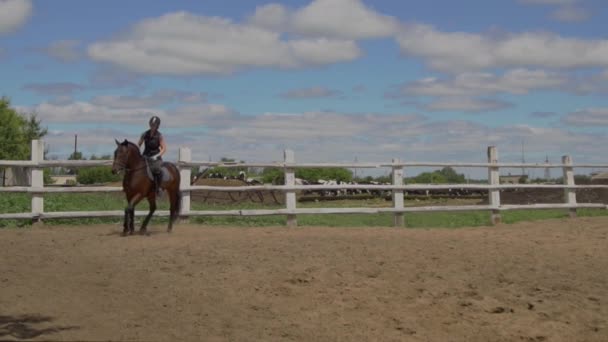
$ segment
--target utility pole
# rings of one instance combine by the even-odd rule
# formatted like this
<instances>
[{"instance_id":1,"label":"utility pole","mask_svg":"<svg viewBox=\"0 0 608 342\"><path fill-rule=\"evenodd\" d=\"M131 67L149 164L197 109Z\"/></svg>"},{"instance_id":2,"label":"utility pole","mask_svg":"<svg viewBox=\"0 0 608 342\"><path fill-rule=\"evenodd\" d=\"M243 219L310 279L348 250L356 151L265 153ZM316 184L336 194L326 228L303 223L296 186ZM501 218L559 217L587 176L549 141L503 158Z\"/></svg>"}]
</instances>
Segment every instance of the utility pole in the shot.
<instances>
[{"instance_id":1,"label":"utility pole","mask_svg":"<svg viewBox=\"0 0 608 342\"><path fill-rule=\"evenodd\" d=\"M545 168L544 177L546 182L548 182L550 179L550 168L548 167ZM546 157L545 164L549 164L548 154Z\"/></svg>"},{"instance_id":2,"label":"utility pole","mask_svg":"<svg viewBox=\"0 0 608 342\"><path fill-rule=\"evenodd\" d=\"M524 146L524 142L522 139L522 163L523 164L525 164ZM522 165L522 176L526 175L525 174L525 169Z\"/></svg>"}]
</instances>

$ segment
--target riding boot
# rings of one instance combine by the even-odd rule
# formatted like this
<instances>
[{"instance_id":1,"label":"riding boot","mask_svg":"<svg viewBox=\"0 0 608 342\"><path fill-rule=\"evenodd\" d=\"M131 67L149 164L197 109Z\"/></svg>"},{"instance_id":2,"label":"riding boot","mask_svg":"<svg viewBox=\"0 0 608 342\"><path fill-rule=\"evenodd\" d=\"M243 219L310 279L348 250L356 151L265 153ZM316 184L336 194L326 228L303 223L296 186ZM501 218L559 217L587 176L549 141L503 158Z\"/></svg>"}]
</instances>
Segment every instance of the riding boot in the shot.
<instances>
[{"instance_id":1,"label":"riding boot","mask_svg":"<svg viewBox=\"0 0 608 342\"><path fill-rule=\"evenodd\" d=\"M157 195L160 195L161 189L162 177L162 173L156 173L158 174L154 174L155 182L155 191Z\"/></svg>"}]
</instances>

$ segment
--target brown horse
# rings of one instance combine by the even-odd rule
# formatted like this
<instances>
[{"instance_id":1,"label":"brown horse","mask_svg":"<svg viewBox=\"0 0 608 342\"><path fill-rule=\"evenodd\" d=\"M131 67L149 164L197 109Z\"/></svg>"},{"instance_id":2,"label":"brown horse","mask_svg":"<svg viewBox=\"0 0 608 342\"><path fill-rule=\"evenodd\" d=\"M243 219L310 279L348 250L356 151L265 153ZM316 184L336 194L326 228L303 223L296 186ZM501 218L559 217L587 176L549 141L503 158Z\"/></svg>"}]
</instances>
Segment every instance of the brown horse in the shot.
<instances>
[{"instance_id":1,"label":"brown horse","mask_svg":"<svg viewBox=\"0 0 608 342\"><path fill-rule=\"evenodd\" d=\"M125 140L121 143L115 140L117 147L114 153L114 159L112 167L112 173L118 174L124 170L123 183L123 191L125 192L128 205L125 211L123 236L128 234L132 235L134 231L134 208L143 198L147 198L149 205L149 212L144 220L140 230L140 234L146 234L148 223L156 209L156 194L154 186L154 182L150 176L145 157L140 152L139 148L133 143ZM173 223L178 217L181 203L180 180L180 174L178 169L173 163L167 162L162 162L163 174L163 179L161 188L166 190L170 203L170 217L167 231L171 232Z\"/></svg>"}]
</instances>

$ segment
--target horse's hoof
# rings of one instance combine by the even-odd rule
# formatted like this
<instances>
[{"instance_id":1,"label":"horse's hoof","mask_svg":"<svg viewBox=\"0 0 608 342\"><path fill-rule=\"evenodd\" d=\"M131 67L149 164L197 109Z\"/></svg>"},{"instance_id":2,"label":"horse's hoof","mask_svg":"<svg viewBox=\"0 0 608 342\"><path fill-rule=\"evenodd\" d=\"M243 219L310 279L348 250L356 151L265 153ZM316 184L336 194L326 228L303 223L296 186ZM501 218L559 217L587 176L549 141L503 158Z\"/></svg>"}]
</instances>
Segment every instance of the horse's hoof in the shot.
<instances>
[{"instance_id":1,"label":"horse's hoof","mask_svg":"<svg viewBox=\"0 0 608 342\"><path fill-rule=\"evenodd\" d=\"M125 232L123 232L119 235L122 237L126 237L127 235L127 233Z\"/></svg>"}]
</instances>

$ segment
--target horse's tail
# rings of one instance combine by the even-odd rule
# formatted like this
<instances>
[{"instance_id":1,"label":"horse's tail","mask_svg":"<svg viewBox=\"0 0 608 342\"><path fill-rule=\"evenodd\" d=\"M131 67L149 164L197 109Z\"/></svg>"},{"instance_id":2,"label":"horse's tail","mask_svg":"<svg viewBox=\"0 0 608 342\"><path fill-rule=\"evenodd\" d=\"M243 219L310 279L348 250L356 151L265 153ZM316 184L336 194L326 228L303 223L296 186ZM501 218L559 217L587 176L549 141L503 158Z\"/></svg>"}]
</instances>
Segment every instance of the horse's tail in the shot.
<instances>
[{"instance_id":1,"label":"horse's tail","mask_svg":"<svg viewBox=\"0 0 608 342\"><path fill-rule=\"evenodd\" d=\"M177 184L176 195L174 198L175 203L173 203L174 210L170 218L172 222L175 222L179 216L181 210L182 202L182 192L180 188L181 182L181 175L178 168L173 164L172 165L176 173L176 178Z\"/></svg>"}]
</instances>

